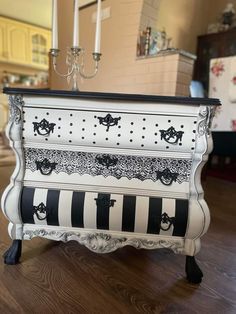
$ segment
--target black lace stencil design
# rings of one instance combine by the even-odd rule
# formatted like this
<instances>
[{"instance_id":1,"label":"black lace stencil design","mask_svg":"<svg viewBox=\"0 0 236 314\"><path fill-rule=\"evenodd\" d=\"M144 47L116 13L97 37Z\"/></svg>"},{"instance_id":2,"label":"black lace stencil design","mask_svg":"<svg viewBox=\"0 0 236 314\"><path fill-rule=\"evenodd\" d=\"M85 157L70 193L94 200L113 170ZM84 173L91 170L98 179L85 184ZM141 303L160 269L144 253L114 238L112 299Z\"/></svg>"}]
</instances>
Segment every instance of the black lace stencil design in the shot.
<instances>
[{"instance_id":1,"label":"black lace stencil design","mask_svg":"<svg viewBox=\"0 0 236 314\"><path fill-rule=\"evenodd\" d=\"M125 155L103 154L82 152L66 151L41 149L29 148L25 148L25 155L26 169L33 171L31 172L37 171L37 163L42 161L46 158L51 163L55 163L56 166L53 172L58 173L63 172L69 174L78 173L79 175L83 175L87 174L93 176L98 176L100 175L106 178L110 176L114 177L118 179L125 177L130 180L135 178L143 181L148 179L155 182L159 179L156 173L168 169L171 173L175 174L176 180L179 184L183 182L188 182L190 177L192 161L187 159L156 158L152 157L138 156Z\"/></svg>"}]
</instances>

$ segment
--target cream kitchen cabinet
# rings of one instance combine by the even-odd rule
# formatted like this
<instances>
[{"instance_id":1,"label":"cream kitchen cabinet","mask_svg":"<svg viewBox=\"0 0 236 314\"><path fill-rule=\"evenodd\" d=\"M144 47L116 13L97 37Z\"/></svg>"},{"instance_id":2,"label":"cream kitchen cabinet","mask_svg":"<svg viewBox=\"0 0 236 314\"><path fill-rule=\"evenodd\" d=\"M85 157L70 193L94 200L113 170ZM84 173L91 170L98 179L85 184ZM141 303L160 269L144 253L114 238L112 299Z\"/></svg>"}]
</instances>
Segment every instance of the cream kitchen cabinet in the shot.
<instances>
[{"instance_id":1,"label":"cream kitchen cabinet","mask_svg":"<svg viewBox=\"0 0 236 314\"><path fill-rule=\"evenodd\" d=\"M7 28L7 55L8 61L19 64L23 65L27 65L29 61L29 44L28 27L24 24L13 21L11 23L10 21L5 23L7 24L6 30Z\"/></svg>"},{"instance_id":2,"label":"cream kitchen cabinet","mask_svg":"<svg viewBox=\"0 0 236 314\"><path fill-rule=\"evenodd\" d=\"M35 67L42 70L48 70L48 52L50 48L51 34L50 30L45 29L28 24L9 19L8 18L0 17L0 61L11 63L28 66Z\"/></svg>"},{"instance_id":3,"label":"cream kitchen cabinet","mask_svg":"<svg viewBox=\"0 0 236 314\"><path fill-rule=\"evenodd\" d=\"M7 37L6 32L6 23L0 19L0 61L5 61L7 59L7 55L6 38Z\"/></svg>"}]
</instances>

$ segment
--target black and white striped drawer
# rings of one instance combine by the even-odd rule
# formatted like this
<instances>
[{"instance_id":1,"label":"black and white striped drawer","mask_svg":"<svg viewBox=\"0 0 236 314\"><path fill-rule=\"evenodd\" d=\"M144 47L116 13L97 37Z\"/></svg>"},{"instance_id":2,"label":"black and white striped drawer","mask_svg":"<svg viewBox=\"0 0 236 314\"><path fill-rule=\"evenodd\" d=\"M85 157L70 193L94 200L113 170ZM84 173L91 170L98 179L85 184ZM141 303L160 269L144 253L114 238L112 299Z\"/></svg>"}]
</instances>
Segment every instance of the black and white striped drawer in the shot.
<instances>
[{"instance_id":1,"label":"black and white striped drawer","mask_svg":"<svg viewBox=\"0 0 236 314\"><path fill-rule=\"evenodd\" d=\"M186 152L193 152L195 147L195 141L197 122L196 116L174 116L159 114L143 114L133 113L111 112L76 110L69 110L37 108L25 107L24 112L23 137L26 142L72 145L89 146L138 149L145 150L179 151Z\"/></svg>"},{"instance_id":2,"label":"black and white striped drawer","mask_svg":"<svg viewBox=\"0 0 236 314\"><path fill-rule=\"evenodd\" d=\"M189 189L189 183L192 161L189 159L167 158L162 158L130 155L106 154L85 152L53 150L30 148L25 148L25 161L26 165L25 180L32 181L42 181L73 184L79 184L120 187L125 188L148 189L166 191L173 191L183 193L188 193Z\"/></svg>"},{"instance_id":3,"label":"black and white striped drawer","mask_svg":"<svg viewBox=\"0 0 236 314\"><path fill-rule=\"evenodd\" d=\"M82 228L91 229L97 229L129 232L149 234L160 234L168 236L184 237L188 225L189 203L187 199L174 199L112 194L104 194L80 191L58 190L47 189L28 187L24 187L21 200L21 211L22 223L27 224L50 225L57 226Z\"/></svg>"}]
</instances>

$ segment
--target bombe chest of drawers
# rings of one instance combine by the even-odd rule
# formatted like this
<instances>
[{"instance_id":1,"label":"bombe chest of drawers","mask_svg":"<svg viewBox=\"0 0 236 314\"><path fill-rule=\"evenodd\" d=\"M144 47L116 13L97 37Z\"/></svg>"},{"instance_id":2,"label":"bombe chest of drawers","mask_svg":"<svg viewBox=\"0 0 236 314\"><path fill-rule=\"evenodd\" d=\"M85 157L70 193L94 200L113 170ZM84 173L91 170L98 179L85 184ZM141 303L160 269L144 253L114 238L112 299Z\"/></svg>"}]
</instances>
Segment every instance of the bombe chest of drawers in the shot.
<instances>
[{"instance_id":1,"label":"bombe chest of drawers","mask_svg":"<svg viewBox=\"0 0 236 314\"><path fill-rule=\"evenodd\" d=\"M2 209L9 221L9 234L13 241L12 245L4 256L6 264L18 264L21 254L22 240L29 240L37 236L59 241L75 240L97 253L107 253L128 245L138 248L151 249L168 248L177 253L186 255L186 268L187 278L190 282L199 283L202 277L202 273L194 258L200 249L200 238L207 231L210 220L208 207L205 201L201 183L201 170L212 148L210 129L215 107L220 104L218 99L182 98L174 97L95 93L78 93L59 91L13 89L7 88L4 92L9 95L10 117L6 132L16 156L16 167L9 184L2 197Z\"/></svg>"}]
</instances>

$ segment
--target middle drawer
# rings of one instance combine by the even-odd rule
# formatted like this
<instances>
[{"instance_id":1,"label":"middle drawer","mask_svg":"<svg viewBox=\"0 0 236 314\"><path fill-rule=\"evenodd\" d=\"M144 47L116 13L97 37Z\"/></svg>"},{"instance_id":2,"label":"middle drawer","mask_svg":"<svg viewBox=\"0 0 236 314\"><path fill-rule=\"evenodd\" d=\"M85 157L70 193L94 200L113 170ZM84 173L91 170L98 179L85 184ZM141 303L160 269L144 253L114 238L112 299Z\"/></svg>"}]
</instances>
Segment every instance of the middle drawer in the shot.
<instances>
[{"instance_id":1,"label":"middle drawer","mask_svg":"<svg viewBox=\"0 0 236 314\"><path fill-rule=\"evenodd\" d=\"M60 183L101 186L138 189L149 190L169 191L187 193L189 192L189 184L192 162L190 159L175 158L165 158L129 155L111 154L71 151L65 151L53 149L24 148L26 168L24 180L33 181Z\"/></svg>"}]
</instances>

